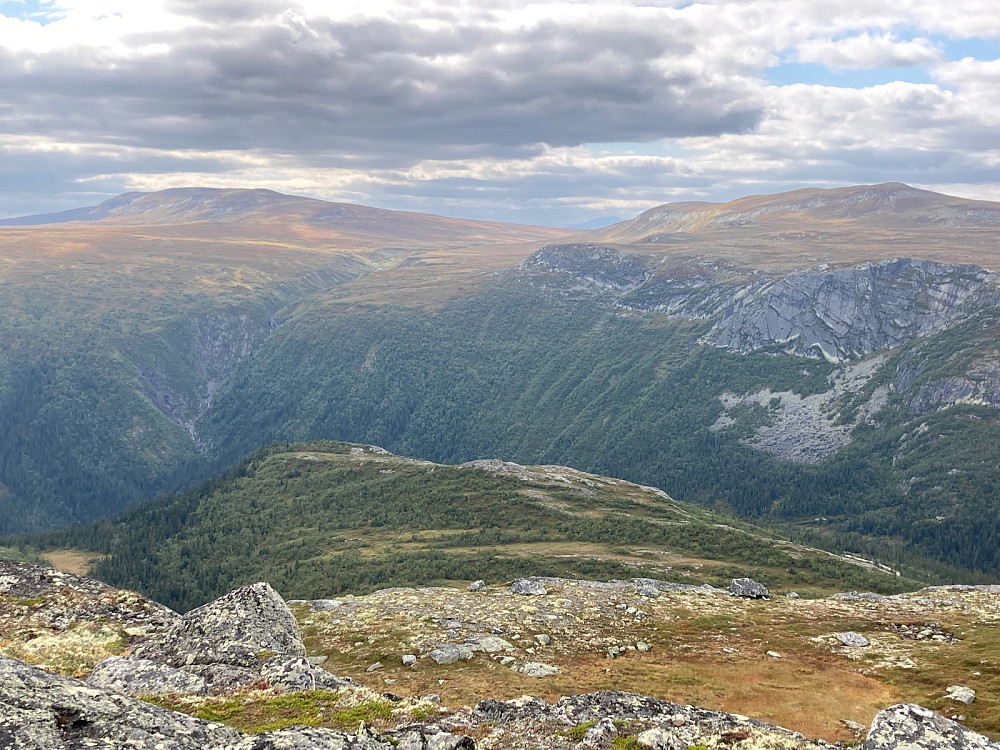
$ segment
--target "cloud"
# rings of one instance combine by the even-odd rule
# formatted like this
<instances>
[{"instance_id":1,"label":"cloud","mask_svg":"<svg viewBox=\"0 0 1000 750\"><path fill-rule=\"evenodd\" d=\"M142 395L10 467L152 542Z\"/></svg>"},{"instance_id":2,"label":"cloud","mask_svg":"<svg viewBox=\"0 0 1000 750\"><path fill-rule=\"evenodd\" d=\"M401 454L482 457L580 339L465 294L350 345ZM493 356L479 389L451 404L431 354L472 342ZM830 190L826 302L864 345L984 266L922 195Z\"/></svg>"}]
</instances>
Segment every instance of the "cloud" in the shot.
<instances>
[{"instance_id":1,"label":"cloud","mask_svg":"<svg viewBox=\"0 0 1000 750\"><path fill-rule=\"evenodd\" d=\"M866 33L835 40L807 40L797 47L797 59L801 62L816 62L835 70L855 70L894 67L908 67L938 63L942 60L942 53L932 42L924 38L900 41L888 33L876 35Z\"/></svg>"},{"instance_id":2,"label":"cloud","mask_svg":"<svg viewBox=\"0 0 1000 750\"><path fill-rule=\"evenodd\" d=\"M704 77L693 62L694 48L683 28L649 29L632 23L559 25L550 21L512 29L475 25L429 28L374 19L351 23L284 13L266 23L240 23L241 17L221 18L223 4L206 5L202 17L214 23L165 32L148 32L131 37L132 50L145 48L150 53L122 55L112 50L72 47L45 53L0 53L0 93L7 109L19 113L2 121L6 130L147 146L265 149L286 153L332 150L419 152L422 148L444 156L452 150L536 149L538 144L569 146L587 142L634 141L748 130L763 116L753 88L740 75Z\"/></svg>"},{"instance_id":3,"label":"cloud","mask_svg":"<svg viewBox=\"0 0 1000 750\"><path fill-rule=\"evenodd\" d=\"M723 0L689 3L660 0L337 0L250 0L239 4L222 0L54 0L46 23L0 17L0 216L20 211L27 194L69 196L76 188L85 204L95 190L150 189L195 184L261 187L394 207L494 218L572 223L610 205L622 214L673 198L720 198L795 186L900 179L923 184L983 184L996 180L997 62L944 60L944 35L998 34L1000 26L978 0L905 0L871 9L853 0ZM845 88L817 85L770 86L762 80L767 68L791 59L845 69L924 66L934 83Z\"/></svg>"}]
</instances>

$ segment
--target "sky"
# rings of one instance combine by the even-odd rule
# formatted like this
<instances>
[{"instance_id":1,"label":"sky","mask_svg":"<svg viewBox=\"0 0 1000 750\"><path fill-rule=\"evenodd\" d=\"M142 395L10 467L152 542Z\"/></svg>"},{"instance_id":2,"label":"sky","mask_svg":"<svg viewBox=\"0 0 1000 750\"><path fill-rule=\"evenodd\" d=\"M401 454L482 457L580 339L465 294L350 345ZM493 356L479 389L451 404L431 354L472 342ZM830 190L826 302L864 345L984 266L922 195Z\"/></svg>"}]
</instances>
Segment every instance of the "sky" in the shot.
<instances>
[{"instance_id":1,"label":"sky","mask_svg":"<svg viewBox=\"0 0 1000 750\"><path fill-rule=\"evenodd\" d=\"M836 0L598 1L538 0L0 0L0 218L91 205L123 192L185 186L254 187L368 205L464 217L566 226L604 216L628 217L671 200L714 200L794 189L896 181L956 195L1000 201L1000 12L991 0L894 0L891 4Z\"/></svg>"}]
</instances>

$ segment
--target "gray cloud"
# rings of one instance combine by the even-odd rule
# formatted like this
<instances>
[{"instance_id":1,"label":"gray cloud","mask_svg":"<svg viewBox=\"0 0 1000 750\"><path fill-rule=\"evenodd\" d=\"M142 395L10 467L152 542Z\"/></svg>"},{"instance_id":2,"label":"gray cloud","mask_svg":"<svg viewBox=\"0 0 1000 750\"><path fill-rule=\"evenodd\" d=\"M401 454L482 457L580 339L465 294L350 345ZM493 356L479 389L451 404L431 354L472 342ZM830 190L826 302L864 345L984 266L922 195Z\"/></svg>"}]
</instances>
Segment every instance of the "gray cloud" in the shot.
<instances>
[{"instance_id":1,"label":"gray cloud","mask_svg":"<svg viewBox=\"0 0 1000 750\"><path fill-rule=\"evenodd\" d=\"M536 144L566 146L589 142L632 141L749 130L761 119L762 106L740 78L704 78L682 68L663 73L662 60L682 60L693 52L681 29L583 28L546 23L525 31L505 31L495 27L450 27L431 30L375 20L352 24L316 19L307 22L285 15L268 26L235 23L135 38L134 43L169 44L166 54L115 60L82 48L40 55L0 53L0 113L7 131L162 148L255 149L288 153L328 150L407 153L427 157L536 151ZM209 4L204 15L216 20L223 9Z\"/></svg>"}]
</instances>

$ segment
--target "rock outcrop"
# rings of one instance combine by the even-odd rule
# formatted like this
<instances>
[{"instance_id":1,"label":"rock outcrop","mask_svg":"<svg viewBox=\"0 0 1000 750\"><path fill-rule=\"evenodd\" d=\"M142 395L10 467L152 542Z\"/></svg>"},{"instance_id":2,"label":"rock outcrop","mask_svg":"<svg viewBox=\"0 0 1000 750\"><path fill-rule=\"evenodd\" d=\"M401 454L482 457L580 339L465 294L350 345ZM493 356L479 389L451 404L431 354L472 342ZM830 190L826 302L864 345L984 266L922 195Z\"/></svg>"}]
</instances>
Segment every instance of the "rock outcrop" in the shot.
<instances>
[{"instance_id":1,"label":"rock outcrop","mask_svg":"<svg viewBox=\"0 0 1000 750\"><path fill-rule=\"evenodd\" d=\"M862 746L863 750L1000 750L1000 744L970 730L928 709L913 704L900 704L886 709L877 714L865 741Z\"/></svg>"},{"instance_id":2,"label":"rock outcrop","mask_svg":"<svg viewBox=\"0 0 1000 750\"><path fill-rule=\"evenodd\" d=\"M249 736L223 725L194 718L162 708L128 696L82 683L72 678L50 673L7 657L0 657L0 747L21 750L69 750L79 748L127 748L134 750L301 750L390 750L392 745L375 737L362 737L328 729L289 729Z\"/></svg>"},{"instance_id":3,"label":"rock outcrop","mask_svg":"<svg viewBox=\"0 0 1000 750\"><path fill-rule=\"evenodd\" d=\"M256 583L233 592L187 613L162 634L151 639L137 648L133 655L178 668L193 665L221 664L259 671L262 663L274 657L305 658L306 654L296 622L284 600L266 583Z\"/></svg>"}]
</instances>

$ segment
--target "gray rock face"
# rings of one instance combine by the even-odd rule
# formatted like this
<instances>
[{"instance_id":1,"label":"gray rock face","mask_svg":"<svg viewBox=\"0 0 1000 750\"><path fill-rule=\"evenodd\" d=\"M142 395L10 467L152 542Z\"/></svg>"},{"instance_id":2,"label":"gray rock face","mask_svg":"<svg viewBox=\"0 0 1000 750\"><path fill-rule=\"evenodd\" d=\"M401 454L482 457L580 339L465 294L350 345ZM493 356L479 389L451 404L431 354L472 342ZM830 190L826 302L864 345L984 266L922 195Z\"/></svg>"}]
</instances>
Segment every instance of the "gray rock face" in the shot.
<instances>
[{"instance_id":1,"label":"gray rock face","mask_svg":"<svg viewBox=\"0 0 1000 750\"><path fill-rule=\"evenodd\" d=\"M216 695L263 684L263 679L258 671L222 664L194 664L185 667L183 671L196 675L203 679L210 694Z\"/></svg>"},{"instance_id":2,"label":"gray rock face","mask_svg":"<svg viewBox=\"0 0 1000 750\"><path fill-rule=\"evenodd\" d=\"M850 647L866 647L870 645L870 641L859 633L851 631L837 633L835 637L842 645Z\"/></svg>"},{"instance_id":3,"label":"gray rock face","mask_svg":"<svg viewBox=\"0 0 1000 750\"><path fill-rule=\"evenodd\" d=\"M46 750L59 750L84 747L127 747L142 750L164 747L195 750L238 746L243 736L230 728L175 713L124 695L87 685L69 677L53 674L11 659L0 657L0 747Z\"/></svg>"},{"instance_id":4,"label":"gray rock face","mask_svg":"<svg viewBox=\"0 0 1000 750\"><path fill-rule=\"evenodd\" d=\"M142 659L112 656L99 663L86 681L90 685L116 691L132 696L151 695L162 695L174 693L197 695L205 694L207 690L206 681L201 677L189 672Z\"/></svg>"},{"instance_id":5,"label":"gray rock face","mask_svg":"<svg viewBox=\"0 0 1000 750\"><path fill-rule=\"evenodd\" d=\"M900 704L884 710L876 715L862 748L866 750L1000 750L1000 744L972 731L929 710L913 704Z\"/></svg>"},{"instance_id":6,"label":"gray rock face","mask_svg":"<svg viewBox=\"0 0 1000 750\"><path fill-rule=\"evenodd\" d=\"M731 580L729 590L733 595L746 598L759 599L769 599L770 597L768 590L765 586L749 578L740 578Z\"/></svg>"},{"instance_id":7,"label":"gray rock face","mask_svg":"<svg viewBox=\"0 0 1000 750\"><path fill-rule=\"evenodd\" d=\"M304 659L306 654L296 621L284 601L267 583L257 583L234 591L185 615L162 635L152 639L136 649L133 655L178 668L198 664L221 664L259 671L263 662L275 656Z\"/></svg>"},{"instance_id":8,"label":"gray rock face","mask_svg":"<svg viewBox=\"0 0 1000 750\"><path fill-rule=\"evenodd\" d=\"M606 246L586 244L548 245L535 252L522 263L522 269L565 273L584 280L601 288L617 290L631 289L648 280L652 275L640 259Z\"/></svg>"},{"instance_id":9,"label":"gray rock face","mask_svg":"<svg viewBox=\"0 0 1000 750\"><path fill-rule=\"evenodd\" d=\"M842 362L901 344L918 336L944 327L954 309L990 279L990 273L976 266L953 266L914 259L897 259L831 271L810 270L790 275L741 301L718 323L710 337L714 344L739 352L753 352L781 343L796 354L818 356L834 362Z\"/></svg>"},{"instance_id":10,"label":"gray rock face","mask_svg":"<svg viewBox=\"0 0 1000 750\"><path fill-rule=\"evenodd\" d=\"M393 750L393 745L374 737L354 735L331 729L296 727L247 737L232 750Z\"/></svg>"},{"instance_id":11,"label":"gray rock face","mask_svg":"<svg viewBox=\"0 0 1000 750\"><path fill-rule=\"evenodd\" d=\"M653 275L639 259L601 245L565 245L544 247L521 264L525 270L562 273L606 289L624 292L617 303L626 309L661 312L676 317L717 320L704 342L744 354L779 347L790 353L843 362L900 345L916 337L944 328L953 320L957 309L995 277L989 272L975 265L958 266L906 258L868 263L851 268L805 270L779 278L749 275L734 282L729 274L716 273L709 269L692 267L667 275Z\"/></svg>"},{"instance_id":12,"label":"gray rock face","mask_svg":"<svg viewBox=\"0 0 1000 750\"><path fill-rule=\"evenodd\" d=\"M523 579L516 579L512 584L508 593L520 595L546 595L548 592L542 581L532 578L527 578Z\"/></svg>"}]
</instances>

